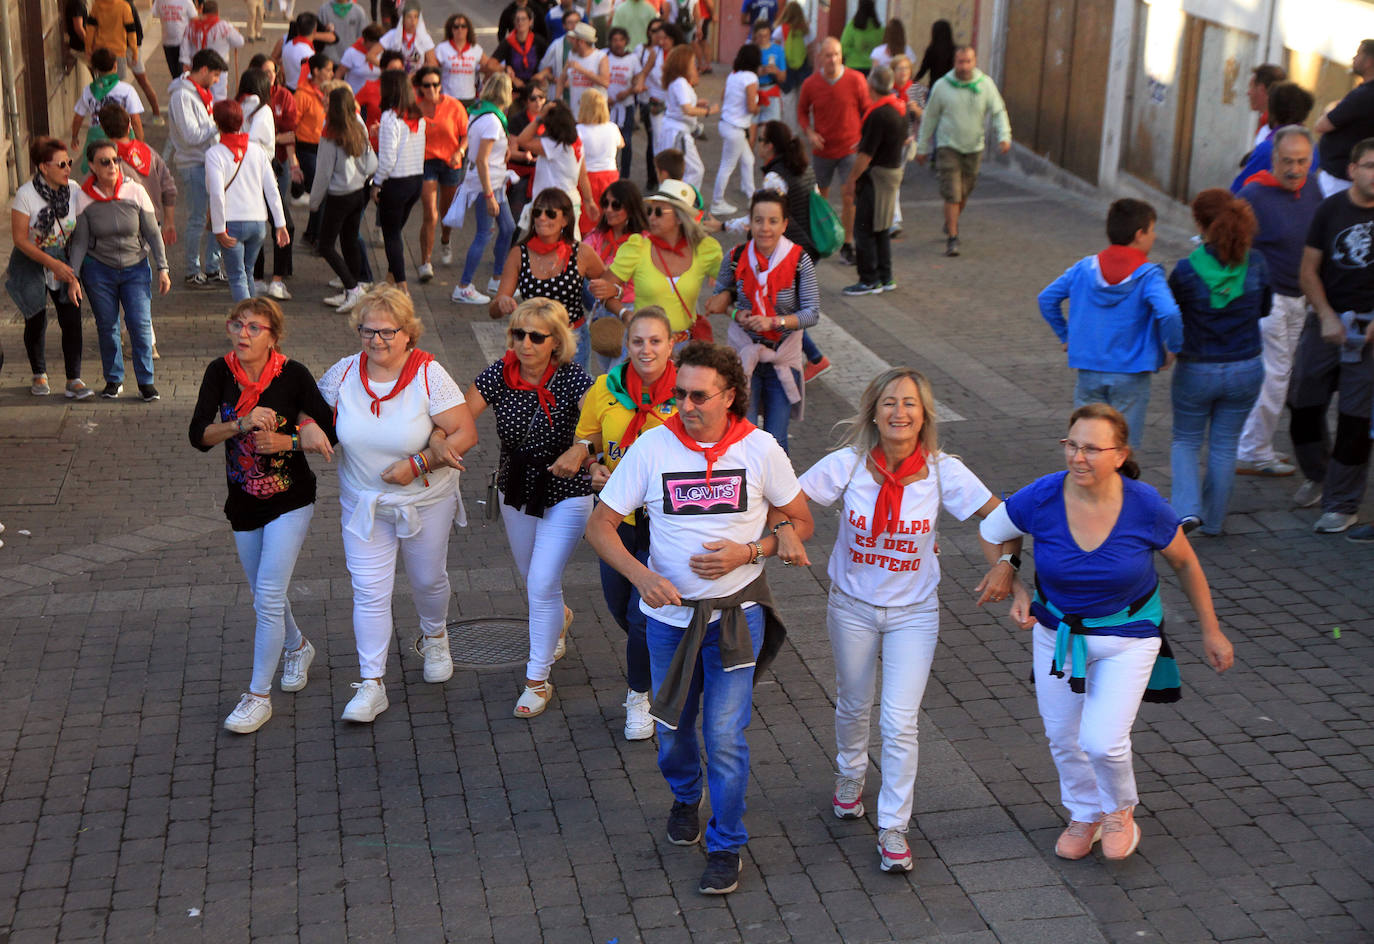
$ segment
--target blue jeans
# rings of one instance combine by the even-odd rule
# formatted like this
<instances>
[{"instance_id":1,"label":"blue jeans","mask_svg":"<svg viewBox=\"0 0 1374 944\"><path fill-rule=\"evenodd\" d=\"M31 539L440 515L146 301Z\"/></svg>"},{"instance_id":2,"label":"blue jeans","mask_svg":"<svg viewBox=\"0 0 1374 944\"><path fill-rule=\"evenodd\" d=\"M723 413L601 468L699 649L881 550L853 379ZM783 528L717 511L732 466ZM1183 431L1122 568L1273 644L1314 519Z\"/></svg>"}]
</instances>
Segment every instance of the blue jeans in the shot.
<instances>
[{"instance_id":1,"label":"blue jeans","mask_svg":"<svg viewBox=\"0 0 1374 944\"><path fill-rule=\"evenodd\" d=\"M252 282L251 273L266 238L267 222L256 220L226 220L226 234L238 241L234 247L222 248L222 263L229 280L232 300L236 302L252 297Z\"/></svg>"},{"instance_id":2,"label":"blue jeans","mask_svg":"<svg viewBox=\"0 0 1374 944\"><path fill-rule=\"evenodd\" d=\"M118 270L106 265L91 255L86 255L80 274L94 315L105 380L109 383L123 383L124 367L118 315L122 306L131 344L135 377L139 385L151 385L153 380L151 305L151 273L147 259Z\"/></svg>"},{"instance_id":3,"label":"blue jeans","mask_svg":"<svg viewBox=\"0 0 1374 944\"><path fill-rule=\"evenodd\" d=\"M803 339L802 343L803 353L808 363L814 364L820 361L824 355L812 338L807 330L803 330Z\"/></svg>"},{"instance_id":4,"label":"blue jeans","mask_svg":"<svg viewBox=\"0 0 1374 944\"><path fill-rule=\"evenodd\" d=\"M281 515L257 530L233 532L241 563L253 593L253 603L256 615L253 670L250 691L264 696L269 693L283 648L298 649L304 641L292 613L287 594L298 555L306 537L315 507L313 503Z\"/></svg>"},{"instance_id":5,"label":"blue jeans","mask_svg":"<svg viewBox=\"0 0 1374 944\"><path fill-rule=\"evenodd\" d=\"M1129 426L1129 444L1134 448L1140 448L1150 395L1151 373L1121 373L1079 369L1074 395L1074 408L1096 402L1105 403L1115 408L1123 414Z\"/></svg>"},{"instance_id":6,"label":"blue jeans","mask_svg":"<svg viewBox=\"0 0 1374 944\"><path fill-rule=\"evenodd\" d=\"M749 840L743 821L746 788L749 776L749 747L744 733L751 720L753 670L723 671L719 646L719 620L708 625L679 726L675 731L657 724L659 766L677 801L694 805L702 796L702 768L695 722L700 709L707 762L706 779L710 791L712 815L705 832L707 851L736 851ZM646 617L646 630L655 692L661 687L684 630ZM754 605L745 611L756 657L762 645L764 616L762 608Z\"/></svg>"},{"instance_id":7,"label":"blue jeans","mask_svg":"<svg viewBox=\"0 0 1374 944\"><path fill-rule=\"evenodd\" d=\"M788 448L788 435L791 406L776 369L772 363L758 363L754 370L751 379L751 399L748 415L750 421L757 424L759 413L763 414L762 428L773 436L786 452ZM803 382L801 372L793 371L796 383L799 388Z\"/></svg>"},{"instance_id":8,"label":"blue jeans","mask_svg":"<svg viewBox=\"0 0 1374 944\"><path fill-rule=\"evenodd\" d=\"M480 198L471 205L468 212L476 221L476 234L466 254L460 285L470 285L480 264L482 255L491 239L495 223L496 237L494 252L493 278L499 279L514 235L515 225L507 200L504 186L497 186L495 192L499 207L498 216L494 218L486 211L485 198Z\"/></svg>"},{"instance_id":9,"label":"blue jeans","mask_svg":"<svg viewBox=\"0 0 1374 944\"><path fill-rule=\"evenodd\" d=\"M221 263L220 247L209 231L207 216L208 200L205 184L205 170L203 164L180 168L177 175L180 198L187 207L186 229L183 235L186 269L187 276L200 272L213 272L218 270ZM204 255L204 268L200 262Z\"/></svg>"},{"instance_id":10,"label":"blue jeans","mask_svg":"<svg viewBox=\"0 0 1374 944\"><path fill-rule=\"evenodd\" d=\"M637 692L649 692L652 682L646 635L646 618L640 607L640 595L632 583L617 571L602 561L600 567L603 596L614 620L627 635L626 652L628 687ZM618 525L617 532L624 546L639 562L647 565L649 548L646 542L641 548L636 540L636 527L623 521Z\"/></svg>"},{"instance_id":11,"label":"blue jeans","mask_svg":"<svg viewBox=\"0 0 1374 944\"><path fill-rule=\"evenodd\" d=\"M574 362L585 369L590 369L591 344L590 327L591 319L590 312L583 317L581 325L572 329L572 333L576 341L576 350L574 354Z\"/></svg>"},{"instance_id":12,"label":"blue jeans","mask_svg":"<svg viewBox=\"0 0 1374 944\"><path fill-rule=\"evenodd\" d=\"M1256 357L1248 360L1224 363L1176 362L1172 379L1173 433L1171 452L1172 487L1171 504L1179 517L1196 516L1202 521L1201 531L1215 536L1221 532L1233 486L1238 442L1247 417L1259 394L1264 378L1262 358ZM1199 489L1199 460L1205 431L1208 443L1207 469Z\"/></svg>"}]
</instances>

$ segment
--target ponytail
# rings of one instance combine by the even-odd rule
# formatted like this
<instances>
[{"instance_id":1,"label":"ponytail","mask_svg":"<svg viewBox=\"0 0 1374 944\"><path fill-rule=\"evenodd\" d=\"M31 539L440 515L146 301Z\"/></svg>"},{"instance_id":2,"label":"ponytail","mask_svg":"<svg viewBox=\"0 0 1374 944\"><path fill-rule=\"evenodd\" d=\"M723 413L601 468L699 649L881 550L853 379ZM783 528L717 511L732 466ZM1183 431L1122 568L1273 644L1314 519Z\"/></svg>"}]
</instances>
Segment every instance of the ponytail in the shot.
<instances>
[{"instance_id":1,"label":"ponytail","mask_svg":"<svg viewBox=\"0 0 1374 944\"><path fill-rule=\"evenodd\" d=\"M1194 220L1207 245L1211 248L1223 265L1236 266L1245 260L1258 230L1258 223L1249 204L1222 188L1209 188L1198 193L1191 205Z\"/></svg>"}]
</instances>

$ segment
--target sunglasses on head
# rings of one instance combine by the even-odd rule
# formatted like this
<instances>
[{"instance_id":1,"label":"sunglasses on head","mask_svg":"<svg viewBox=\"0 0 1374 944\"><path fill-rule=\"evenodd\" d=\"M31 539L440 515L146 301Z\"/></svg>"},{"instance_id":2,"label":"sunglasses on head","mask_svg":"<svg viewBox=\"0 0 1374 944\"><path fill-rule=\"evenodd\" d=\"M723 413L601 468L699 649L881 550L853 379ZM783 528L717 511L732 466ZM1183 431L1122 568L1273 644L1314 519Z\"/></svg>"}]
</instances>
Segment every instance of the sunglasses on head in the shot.
<instances>
[{"instance_id":1,"label":"sunglasses on head","mask_svg":"<svg viewBox=\"0 0 1374 944\"><path fill-rule=\"evenodd\" d=\"M118 163L118 157L113 158L107 157L105 158L100 158L93 161L94 164L104 167L115 165Z\"/></svg>"},{"instance_id":2,"label":"sunglasses on head","mask_svg":"<svg viewBox=\"0 0 1374 944\"><path fill-rule=\"evenodd\" d=\"M562 211L555 208L543 207L532 210L532 215L536 217L541 216L546 219L551 220L556 220L560 215Z\"/></svg>"},{"instance_id":3,"label":"sunglasses on head","mask_svg":"<svg viewBox=\"0 0 1374 944\"><path fill-rule=\"evenodd\" d=\"M603 209L614 211L620 211L623 207L622 203L617 199L608 197L604 197L601 203Z\"/></svg>"},{"instance_id":4,"label":"sunglasses on head","mask_svg":"<svg viewBox=\"0 0 1374 944\"><path fill-rule=\"evenodd\" d=\"M523 342L527 337L533 344L538 345L542 344L552 337L550 334L521 328L511 328L511 334L513 339L518 342Z\"/></svg>"}]
</instances>

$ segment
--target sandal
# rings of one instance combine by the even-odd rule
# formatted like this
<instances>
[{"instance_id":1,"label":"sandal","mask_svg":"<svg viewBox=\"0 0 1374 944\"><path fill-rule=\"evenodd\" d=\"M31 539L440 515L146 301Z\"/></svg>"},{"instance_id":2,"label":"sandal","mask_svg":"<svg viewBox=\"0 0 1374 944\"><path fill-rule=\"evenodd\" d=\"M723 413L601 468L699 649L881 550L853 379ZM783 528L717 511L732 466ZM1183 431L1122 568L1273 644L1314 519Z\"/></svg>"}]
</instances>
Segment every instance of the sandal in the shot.
<instances>
[{"instance_id":1,"label":"sandal","mask_svg":"<svg viewBox=\"0 0 1374 944\"><path fill-rule=\"evenodd\" d=\"M528 719L542 714L553 696L554 690L551 682L546 681L537 688L526 686L517 702L513 713L515 717Z\"/></svg>"},{"instance_id":2,"label":"sandal","mask_svg":"<svg viewBox=\"0 0 1374 944\"><path fill-rule=\"evenodd\" d=\"M573 621L574 617L573 611L566 606L564 607L565 615L564 626L559 638L553 656L555 662L562 659L566 653L567 641L567 633Z\"/></svg>"}]
</instances>

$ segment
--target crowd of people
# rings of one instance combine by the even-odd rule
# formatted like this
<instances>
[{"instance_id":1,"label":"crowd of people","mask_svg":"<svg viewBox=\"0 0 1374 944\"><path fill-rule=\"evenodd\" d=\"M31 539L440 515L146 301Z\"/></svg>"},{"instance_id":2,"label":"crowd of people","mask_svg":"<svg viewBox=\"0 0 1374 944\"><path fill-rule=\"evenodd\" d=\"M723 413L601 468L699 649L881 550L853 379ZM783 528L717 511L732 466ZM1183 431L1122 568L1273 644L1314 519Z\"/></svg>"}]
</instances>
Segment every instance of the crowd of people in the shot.
<instances>
[{"instance_id":1,"label":"crowd of people","mask_svg":"<svg viewBox=\"0 0 1374 944\"><path fill-rule=\"evenodd\" d=\"M420 630L412 645L430 685L450 679L448 529L467 520L458 482L489 406L500 448L486 513L500 519L527 593L529 653L513 716L531 720L547 710L576 615L563 599L562 574L583 536L599 556L606 607L626 635L625 738L657 738L658 763L672 796L665 833L677 845L706 844L702 894L733 892L741 872L753 683L785 639L785 608L772 598L763 561L807 566L813 503L840 509L830 560L827 626L836 664L834 815L861 818L878 663L883 777L877 797L878 866L906 872L918 756L917 719L939 636L938 515L977 519L987 572L976 592L1031 632L1036 695L1070 820L1054 849L1063 858L1128 858L1140 840L1129 732L1141 701L1178 698L1154 553L1168 562L1196 614L1207 663L1223 672L1234 660L1189 534L1222 534L1235 473L1293 474L1272 448L1281 405L1288 402L1300 506L1322 505L1317 532L1350 530L1367 483L1374 343L1374 40L1361 45L1354 68L1367 82L1321 119L1320 177L1301 95L1268 65L1254 72L1267 110L1235 190L1204 189L1192 203L1198 246L1168 272L1150 261L1156 212L1141 200L1117 200L1107 214L1108 248L1075 264L1039 294L1039 307L1077 372L1063 469L1000 499L939 442L933 389L918 371L894 367L871 380L837 447L797 475L789 433L804 417L806 384L830 363L808 335L823 311L816 267L829 256L858 268L850 297L891 291L904 166L933 161L942 199L946 256L960 255L960 216L977 181L989 124L1001 152L1011 148L1011 129L998 88L942 20L919 63L900 20L882 21L866 0L839 38L819 36L799 5L752 2L752 41L735 54L720 104L698 99L712 4L594 3L590 11L511 0L489 54L462 13L447 18L436 46L415 0L369 12L351 2L296 16L278 49L254 56L229 95L230 58L245 41L210 1L158 0L172 82L166 101L169 163L146 145L138 92L117 77L137 60L137 45L103 46L113 0L96 0L86 35L94 79L77 104L70 145L49 136L33 141L34 177L15 196L9 290L22 310L35 395L50 393L43 351L49 301L61 327L67 397L82 399L80 303L92 305L108 398L123 393L122 309L141 399L156 400L151 297L171 288L167 245L181 238L186 285L229 288L228 353L208 364L187 435L199 451L223 445L228 493L225 506L256 614L251 681L224 727L250 734L271 719L271 688L303 690L315 655L288 604L289 583L313 515L317 484L305 453L338 460L343 549L351 580L359 678L341 719L369 724L389 707L385 680L398 553L404 559ZM454 261L453 236L474 223L452 299L505 322L506 352L464 386L418 344L425 330L408 290L406 226L420 204L419 282ZM355 331L360 349L315 375L283 353L295 237L292 205L309 210L300 236L328 262L340 293L325 299ZM1137 478L1152 374L1172 366L1171 500ZM714 115L724 151L709 201L697 141ZM385 283L370 271L361 228L372 203L388 263ZM632 181L635 132L644 129L645 188ZM1034 541L1035 584L1019 580L1024 538ZM709 315L729 315L726 343L715 343ZM1327 405L1340 395L1335 443L1328 446ZM475 285L489 246L493 265L485 293ZM73 179L73 152L90 166L84 184ZM726 201L732 176L747 206ZM1374 542L1369 524L1347 536ZM248 32L261 38L261 4ZM826 202L838 179L840 211Z\"/></svg>"}]
</instances>

